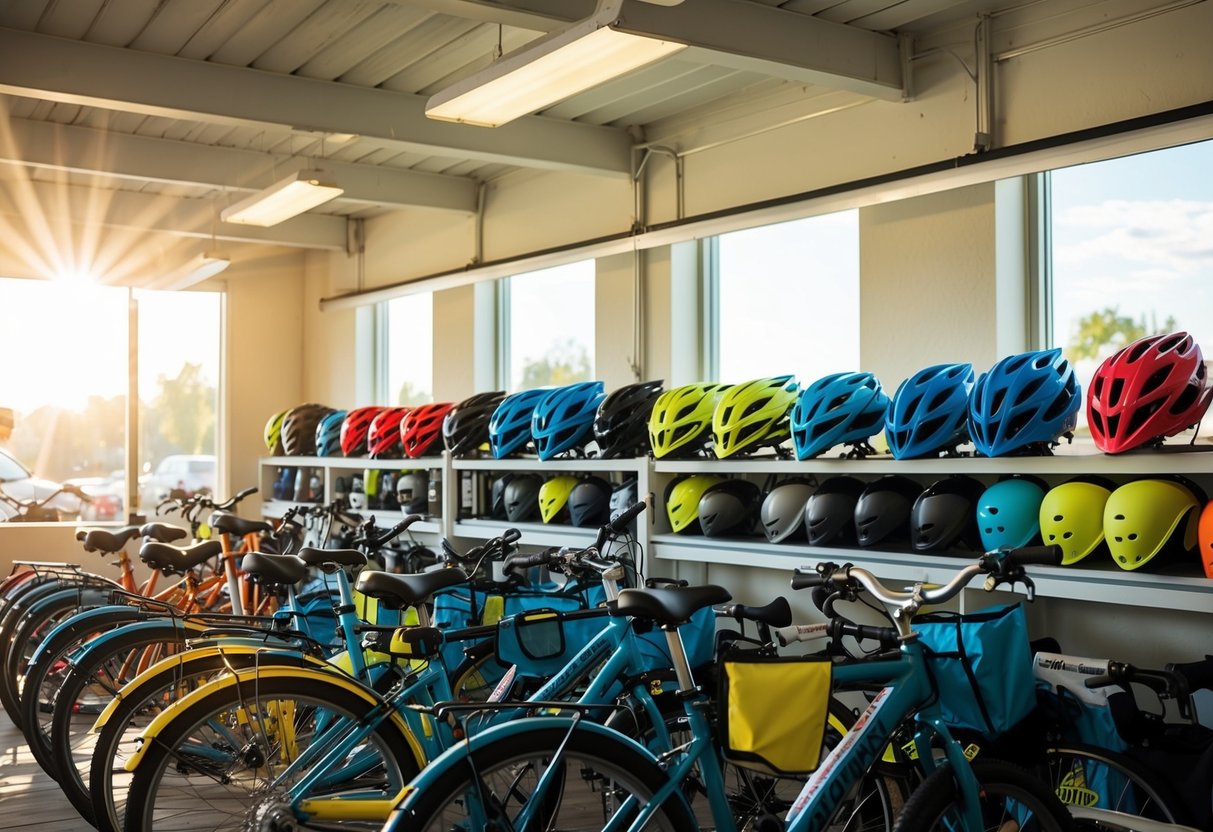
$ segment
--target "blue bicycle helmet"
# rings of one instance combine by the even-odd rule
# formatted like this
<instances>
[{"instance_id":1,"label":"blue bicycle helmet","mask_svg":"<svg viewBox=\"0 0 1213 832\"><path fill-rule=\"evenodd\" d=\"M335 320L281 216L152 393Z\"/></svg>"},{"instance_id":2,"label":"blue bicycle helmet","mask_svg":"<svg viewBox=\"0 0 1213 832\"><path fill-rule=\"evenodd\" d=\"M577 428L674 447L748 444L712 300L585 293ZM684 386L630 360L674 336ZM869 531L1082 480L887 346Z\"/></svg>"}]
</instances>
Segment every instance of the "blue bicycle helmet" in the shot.
<instances>
[{"instance_id":1,"label":"blue bicycle helmet","mask_svg":"<svg viewBox=\"0 0 1213 832\"><path fill-rule=\"evenodd\" d=\"M977 504L976 514L982 546L985 551L993 551L1006 548L1016 548L1029 545L1041 532L1040 509L1047 489L1038 481L1031 478L1015 477L998 482L988 487L981 495Z\"/></svg>"},{"instance_id":2,"label":"blue bicycle helmet","mask_svg":"<svg viewBox=\"0 0 1213 832\"><path fill-rule=\"evenodd\" d=\"M342 456L341 441L341 428L348 411L335 411L323 417L316 427L315 439L317 456Z\"/></svg>"},{"instance_id":3,"label":"blue bicycle helmet","mask_svg":"<svg viewBox=\"0 0 1213 832\"><path fill-rule=\"evenodd\" d=\"M804 460L817 456L835 445L865 441L881 430L889 401L880 383L873 374L865 372L845 372L828 375L815 381L800 392L791 414L791 428L797 459Z\"/></svg>"},{"instance_id":4,"label":"blue bicycle helmet","mask_svg":"<svg viewBox=\"0 0 1213 832\"><path fill-rule=\"evenodd\" d=\"M552 389L545 387L517 392L505 397L494 411L488 425L488 434L490 449L494 457L498 459L504 458L514 453L525 451L531 440L531 420L536 406Z\"/></svg>"},{"instance_id":5,"label":"blue bicycle helmet","mask_svg":"<svg viewBox=\"0 0 1213 832\"><path fill-rule=\"evenodd\" d=\"M1070 363L1064 359L1060 348L1016 354L1003 358L977 380L968 401L968 429L976 450L989 458L1038 450L1048 451L1048 445L1074 429L1082 402L1081 389Z\"/></svg>"},{"instance_id":6,"label":"blue bicycle helmet","mask_svg":"<svg viewBox=\"0 0 1213 832\"><path fill-rule=\"evenodd\" d=\"M968 395L973 385L974 375L971 363L933 365L916 373L901 383L890 401L885 418L885 433L892 455L898 460L934 456L965 441L967 437L966 424Z\"/></svg>"},{"instance_id":7,"label":"blue bicycle helmet","mask_svg":"<svg viewBox=\"0 0 1213 832\"><path fill-rule=\"evenodd\" d=\"M599 381L576 383L551 389L534 407L530 428L536 451L540 460L548 460L563 452L578 448L591 438L591 430L598 407L605 397L604 383Z\"/></svg>"}]
</instances>

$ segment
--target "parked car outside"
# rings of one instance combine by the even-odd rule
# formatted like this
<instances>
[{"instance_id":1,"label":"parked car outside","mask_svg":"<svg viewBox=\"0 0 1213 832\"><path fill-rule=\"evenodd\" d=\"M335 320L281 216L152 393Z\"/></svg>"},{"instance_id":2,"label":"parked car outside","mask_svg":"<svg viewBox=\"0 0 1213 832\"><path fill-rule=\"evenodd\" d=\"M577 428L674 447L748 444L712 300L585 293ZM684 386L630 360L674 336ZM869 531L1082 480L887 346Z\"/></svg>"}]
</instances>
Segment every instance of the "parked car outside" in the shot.
<instances>
[{"instance_id":1,"label":"parked car outside","mask_svg":"<svg viewBox=\"0 0 1213 832\"><path fill-rule=\"evenodd\" d=\"M80 519L86 521L112 521L122 519L123 487L123 471L116 471L105 477L88 477L74 478L64 481L79 487L91 498L91 502L84 504L80 510Z\"/></svg>"},{"instance_id":2,"label":"parked car outside","mask_svg":"<svg viewBox=\"0 0 1213 832\"><path fill-rule=\"evenodd\" d=\"M34 476L31 471L6 451L0 450L0 490L8 497L21 502L40 501L50 497L61 489L60 483ZM45 507L57 510L68 520L80 513L81 501L72 494L60 493L47 503ZM17 508L4 500L0 500L0 521L6 520L18 513Z\"/></svg>"},{"instance_id":3,"label":"parked car outside","mask_svg":"<svg viewBox=\"0 0 1213 832\"><path fill-rule=\"evenodd\" d=\"M142 502L155 504L171 496L190 496L198 492L213 493L216 482L216 457L212 455L195 455L173 454L162 459L153 472L140 477L140 493Z\"/></svg>"}]
</instances>

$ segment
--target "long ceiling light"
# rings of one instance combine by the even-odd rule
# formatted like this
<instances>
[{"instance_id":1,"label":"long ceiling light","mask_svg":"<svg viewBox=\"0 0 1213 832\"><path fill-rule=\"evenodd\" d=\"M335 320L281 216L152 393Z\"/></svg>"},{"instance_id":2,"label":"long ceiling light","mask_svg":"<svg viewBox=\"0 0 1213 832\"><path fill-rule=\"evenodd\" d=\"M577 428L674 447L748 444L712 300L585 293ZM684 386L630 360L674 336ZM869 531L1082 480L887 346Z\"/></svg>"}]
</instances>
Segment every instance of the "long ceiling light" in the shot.
<instances>
[{"instance_id":1,"label":"long ceiling light","mask_svg":"<svg viewBox=\"0 0 1213 832\"><path fill-rule=\"evenodd\" d=\"M623 0L600 0L595 13L589 18L552 33L501 59L485 69L435 94L428 100L425 111L428 118L489 127L495 127L538 110L686 48L686 44L618 31L615 27Z\"/></svg>"},{"instance_id":2,"label":"long ceiling light","mask_svg":"<svg viewBox=\"0 0 1213 832\"><path fill-rule=\"evenodd\" d=\"M170 291L183 290L194 286L226 270L231 264L230 258L216 252L205 252L195 256L185 264L158 277L144 284L142 288Z\"/></svg>"},{"instance_id":3,"label":"long ceiling light","mask_svg":"<svg viewBox=\"0 0 1213 832\"><path fill-rule=\"evenodd\" d=\"M342 194L344 190L327 178L325 173L315 170L302 170L222 210L221 219L225 222L266 227L275 225L305 212Z\"/></svg>"}]
</instances>

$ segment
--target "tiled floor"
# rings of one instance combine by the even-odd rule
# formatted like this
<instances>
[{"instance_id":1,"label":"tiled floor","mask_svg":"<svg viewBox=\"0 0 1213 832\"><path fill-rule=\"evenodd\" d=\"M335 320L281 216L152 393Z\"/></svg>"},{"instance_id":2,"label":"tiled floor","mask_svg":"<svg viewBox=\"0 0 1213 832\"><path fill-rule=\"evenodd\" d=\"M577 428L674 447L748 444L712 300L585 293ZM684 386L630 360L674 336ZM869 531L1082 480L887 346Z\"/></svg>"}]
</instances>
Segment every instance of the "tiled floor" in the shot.
<instances>
[{"instance_id":1,"label":"tiled floor","mask_svg":"<svg viewBox=\"0 0 1213 832\"><path fill-rule=\"evenodd\" d=\"M58 784L44 773L29 751L23 733L0 711L0 830L53 830L57 832L91 832L93 828L81 818L59 789Z\"/></svg>"}]
</instances>

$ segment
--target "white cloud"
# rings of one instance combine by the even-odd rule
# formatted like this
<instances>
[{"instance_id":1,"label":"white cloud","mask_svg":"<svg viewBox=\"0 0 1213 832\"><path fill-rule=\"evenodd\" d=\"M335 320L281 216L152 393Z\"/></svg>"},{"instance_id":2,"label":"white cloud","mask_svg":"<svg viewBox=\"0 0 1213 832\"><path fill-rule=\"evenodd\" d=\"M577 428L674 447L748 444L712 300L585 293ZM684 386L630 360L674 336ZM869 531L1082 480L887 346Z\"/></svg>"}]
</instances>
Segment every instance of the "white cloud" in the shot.
<instances>
[{"instance_id":1,"label":"white cloud","mask_svg":"<svg viewBox=\"0 0 1213 832\"><path fill-rule=\"evenodd\" d=\"M1071 208L1055 218L1061 240L1056 242L1054 256L1057 264L1074 265L1102 258L1113 258L1137 264L1147 264L1147 269L1134 272L1134 278L1165 283L1205 269L1213 269L1213 202L1185 200L1153 201L1110 200L1098 204ZM1073 242L1066 242L1066 237L1075 238Z\"/></svg>"}]
</instances>

